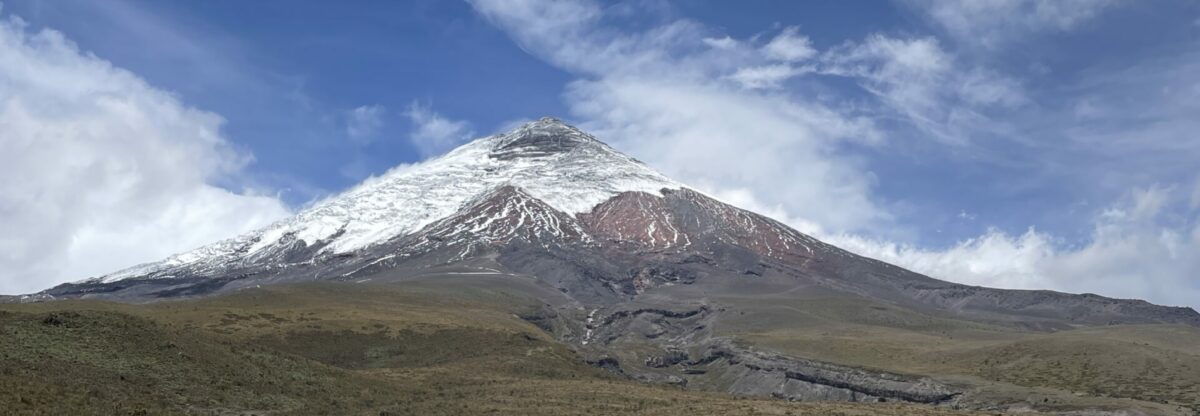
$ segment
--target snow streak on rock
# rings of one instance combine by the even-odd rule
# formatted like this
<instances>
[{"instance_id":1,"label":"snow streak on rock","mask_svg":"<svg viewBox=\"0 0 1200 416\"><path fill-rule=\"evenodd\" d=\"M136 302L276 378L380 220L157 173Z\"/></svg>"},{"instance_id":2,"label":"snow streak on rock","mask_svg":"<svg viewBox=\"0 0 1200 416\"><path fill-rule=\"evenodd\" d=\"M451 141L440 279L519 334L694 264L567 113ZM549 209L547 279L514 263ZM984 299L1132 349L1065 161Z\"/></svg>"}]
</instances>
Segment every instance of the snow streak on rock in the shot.
<instances>
[{"instance_id":1,"label":"snow streak on rock","mask_svg":"<svg viewBox=\"0 0 1200 416\"><path fill-rule=\"evenodd\" d=\"M437 222L422 233L423 240L412 249L425 249L434 244L448 245L458 243L485 243L504 244L515 238L530 242L557 241L587 241L591 239L574 219L538 200L519 188L505 185L470 204L457 214Z\"/></svg>"},{"instance_id":2,"label":"snow streak on rock","mask_svg":"<svg viewBox=\"0 0 1200 416\"><path fill-rule=\"evenodd\" d=\"M661 193L629 192L623 193L595 207L591 213L578 214L586 229L597 238L615 242L638 245L648 249L687 249L701 242L712 241L744 247L766 257L782 260L813 257L814 249L826 251L831 250L827 245L766 217L734 207L690 189L683 188L676 190L665 190Z\"/></svg>"},{"instance_id":3,"label":"snow streak on rock","mask_svg":"<svg viewBox=\"0 0 1200 416\"><path fill-rule=\"evenodd\" d=\"M693 214L680 219L686 224L710 234L714 238L722 242L747 248L763 256L776 259L789 260L793 257L806 258L814 256L814 248L824 251L837 251L830 246L767 217L729 205L686 188L667 192L667 199L687 201L697 206Z\"/></svg>"},{"instance_id":4,"label":"snow streak on rock","mask_svg":"<svg viewBox=\"0 0 1200 416\"><path fill-rule=\"evenodd\" d=\"M592 212L579 215L580 219L596 237L612 241L637 244L650 248L664 249L678 246L684 248L692 244L689 236L676 227L675 221L662 196L641 192L625 192L595 207Z\"/></svg>"}]
</instances>

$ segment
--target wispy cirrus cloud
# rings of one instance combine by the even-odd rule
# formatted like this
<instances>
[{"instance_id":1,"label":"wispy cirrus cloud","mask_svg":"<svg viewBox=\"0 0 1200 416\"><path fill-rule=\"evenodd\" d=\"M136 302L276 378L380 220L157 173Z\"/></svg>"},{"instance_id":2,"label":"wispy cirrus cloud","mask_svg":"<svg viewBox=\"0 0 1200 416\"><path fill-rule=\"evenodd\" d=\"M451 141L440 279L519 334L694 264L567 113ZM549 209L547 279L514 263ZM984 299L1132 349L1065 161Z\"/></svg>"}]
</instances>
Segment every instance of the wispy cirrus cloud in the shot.
<instances>
[{"instance_id":1,"label":"wispy cirrus cloud","mask_svg":"<svg viewBox=\"0 0 1200 416\"><path fill-rule=\"evenodd\" d=\"M1158 185L1154 178L1175 180L1177 172L1121 181L1107 189L1124 195L1091 216L1087 238L1073 242L1033 228L1014 234L995 228L945 248L926 248L896 241L921 224L899 222L889 209L891 202L881 198L869 159L849 149L862 148L868 153L904 152L898 141L928 140L934 156L949 159L930 163L970 163L996 170L996 181L1009 176L1051 187L1083 182L1065 176L1062 161L1080 157L1080 172L1089 172L1097 148L1115 152L1128 133L1089 143L1088 126L1064 115L1061 94L1052 98L1028 90L1022 76L1003 73L956 53L942 39L929 35L876 33L823 48L791 26L768 38L735 39L695 21L668 18L648 27L622 28L606 23L605 8L593 2L571 3L475 0L472 6L530 53L577 75L563 95L573 114L586 127L662 171L735 204L764 213L847 248L947 280L1012 288L1037 288L1143 297L1162 303L1198 305L1196 270L1200 252L1195 210L1181 209L1192 204L1191 186ZM1010 22L979 20L1034 13L1034 22L1016 22L1025 33L1072 30L1112 5L1108 2L1080 3L1078 10L1051 4L1016 1L1010 5L981 2L968 5L924 3L952 37L982 35L989 47L1007 43ZM1191 122L1175 113L1190 107L1181 99L1166 108L1136 108L1138 100L1110 100L1131 103L1112 110L1096 103L1089 111L1093 116L1126 110L1130 127L1140 120L1157 119L1154 143L1190 146L1170 132ZM1163 74L1148 82L1174 86L1173 97L1191 91ZM832 86L838 79L851 81L862 94L854 94ZM1080 84L1101 81L1106 77L1094 74L1076 81ZM1136 87L1130 84L1113 89L1132 94ZM1179 68L1188 64L1178 62L1154 68ZM1198 154L1190 150L1161 160Z\"/></svg>"},{"instance_id":2,"label":"wispy cirrus cloud","mask_svg":"<svg viewBox=\"0 0 1200 416\"><path fill-rule=\"evenodd\" d=\"M373 139L380 131L384 124L384 118L386 114L386 108L380 105L363 105L347 111L345 116L346 134L350 139L360 143L366 143Z\"/></svg>"},{"instance_id":3,"label":"wispy cirrus cloud","mask_svg":"<svg viewBox=\"0 0 1200 416\"><path fill-rule=\"evenodd\" d=\"M813 47L810 39L806 36L801 35L798 27L790 26L783 30L762 47L763 53L770 59L788 62L798 62L810 59L817 55L817 50Z\"/></svg>"},{"instance_id":4,"label":"wispy cirrus cloud","mask_svg":"<svg viewBox=\"0 0 1200 416\"><path fill-rule=\"evenodd\" d=\"M849 42L830 49L823 55L823 64L819 71L823 74L848 77L879 98L883 108L889 109L939 140L960 145L972 137L975 129L995 128L995 121L984 113L993 107L1011 107L1021 105L1025 100L1022 89L1016 81L978 67L973 67L960 62L933 37L896 38L875 34L860 42Z\"/></svg>"},{"instance_id":5,"label":"wispy cirrus cloud","mask_svg":"<svg viewBox=\"0 0 1200 416\"><path fill-rule=\"evenodd\" d=\"M615 145L671 175L717 195L737 195L749 189L772 188L772 193L754 193L767 206L803 199L792 215L835 229L852 229L888 222L886 212L869 196L873 178L854 157L839 152L838 147L849 142L868 143L879 138L871 122L859 116L842 114L818 102L803 101L752 86L767 86L782 81L786 76L748 73L747 68L814 57L810 43L791 27L766 42L745 42L717 36L697 22L675 19L637 31L625 31L603 24L604 8L590 2L474 1L476 11L506 31L524 49L580 77L566 87L565 97L573 115L587 128ZM790 77L791 67L780 67Z\"/></svg>"},{"instance_id":6,"label":"wispy cirrus cloud","mask_svg":"<svg viewBox=\"0 0 1200 416\"><path fill-rule=\"evenodd\" d=\"M999 47L1015 39L1048 31L1059 32L1070 31L1120 4L1121 0L984 0L968 1L906 0L905 3L924 14L958 41L989 48Z\"/></svg>"},{"instance_id":7,"label":"wispy cirrus cloud","mask_svg":"<svg viewBox=\"0 0 1200 416\"><path fill-rule=\"evenodd\" d=\"M738 83L746 88L755 89L777 89L782 87L784 82L805 72L811 72L813 68L799 68L791 65L783 64L768 64L770 65L747 67L739 68L733 73L725 77Z\"/></svg>"},{"instance_id":8,"label":"wispy cirrus cloud","mask_svg":"<svg viewBox=\"0 0 1200 416\"><path fill-rule=\"evenodd\" d=\"M432 110L429 105L423 105L417 102L412 102L404 113L411 123L410 141L416 146L423 156L430 156L442 153L475 137L475 133L468 122L459 120L452 120Z\"/></svg>"}]
</instances>

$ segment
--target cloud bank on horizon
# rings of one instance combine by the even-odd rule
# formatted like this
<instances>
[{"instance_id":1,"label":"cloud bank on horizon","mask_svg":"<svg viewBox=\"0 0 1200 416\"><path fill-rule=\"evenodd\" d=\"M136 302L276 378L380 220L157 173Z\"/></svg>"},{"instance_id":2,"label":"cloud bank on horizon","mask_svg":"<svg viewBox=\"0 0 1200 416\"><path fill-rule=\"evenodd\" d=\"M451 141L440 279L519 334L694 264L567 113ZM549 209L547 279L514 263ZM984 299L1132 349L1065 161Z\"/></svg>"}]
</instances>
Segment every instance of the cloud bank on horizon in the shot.
<instances>
[{"instance_id":1,"label":"cloud bank on horizon","mask_svg":"<svg viewBox=\"0 0 1200 416\"><path fill-rule=\"evenodd\" d=\"M468 13L505 34L522 52L567 75L555 85L568 119L664 173L735 204L768 215L844 248L950 281L998 287L1086 292L1200 308L1200 179L1195 169L1200 149L1200 26L1179 29L1181 49L1084 65L1065 60L1027 58L1031 42L1089 36L1123 8L1142 6L1114 1L898 1L895 5L917 21L905 30L870 31L848 38L813 32L785 21L739 33L656 2L549 2L530 0L471 0ZM0 236L0 293L26 292L152 260L259 227L295 210L246 172L255 155L223 130L221 108L200 110L187 105L188 97L157 88L132 72L83 50L54 29L34 30L16 16L0 21L0 222L7 234ZM483 123L467 115L438 111L448 97L405 97L398 106L364 98L333 113L347 142L360 149L393 139L398 125L414 152L406 162L439 154L474 137ZM959 215L933 220L921 216L927 206L903 193L918 189L945 206L969 199L977 206L1036 193L1063 193L1085 202L1055 206L1039 205L997 213L953 208ZM972 223L985 228L941 245L928 236L953 223ZM1037 226L1063 219L1072 229ZM362 169L351 160L343 170L349 176Z\"/></svg>"}]
</instances>

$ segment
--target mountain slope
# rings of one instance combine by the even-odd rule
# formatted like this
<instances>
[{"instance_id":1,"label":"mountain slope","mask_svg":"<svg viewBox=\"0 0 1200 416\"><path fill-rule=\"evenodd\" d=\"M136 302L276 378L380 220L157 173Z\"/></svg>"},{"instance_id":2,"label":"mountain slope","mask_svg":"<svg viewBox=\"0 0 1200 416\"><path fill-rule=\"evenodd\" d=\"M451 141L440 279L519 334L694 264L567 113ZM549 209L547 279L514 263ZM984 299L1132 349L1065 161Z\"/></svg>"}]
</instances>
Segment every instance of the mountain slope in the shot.
<instances>
[{"instance_id":1,"label":"mountain slope","mask_svg":"<svg viewBox=\"0 0 1200 416\"><path fill-rule=\"evenodd\" d=\"M1064 385L1008 385L1030 379L967 379L937 372L945 369L921 354L911 356L921 364L908 367L869 368L862 361L778 341L777 335L803 329L804 321L838 330L869 327L933 341L929 348L957 348L954 336L978 339L979 352L996 340L1023 339L1034 334L1122 324L1179 324L1200 328L1200 315L1188 308L1170 308L1139 301L1041 291L999 290L944 282L839 249L758 214L743 210L682 186L574 128L553 119L542 119L505 134L482 138L431 161L397 169L270 227L158 262L48 290L34 298L90 298L143 301L228 293L269 284L320 280L373 283L492 277L527 283L543 306L525 316L594 364L634 379L700 388L801 400L903 401L976 408L1029 406L1030 388L1060 388ZM812 305L829 305L829 311L812 309ZM813 356L787 355L789 349Z\"/></svg>"}]
</instances>

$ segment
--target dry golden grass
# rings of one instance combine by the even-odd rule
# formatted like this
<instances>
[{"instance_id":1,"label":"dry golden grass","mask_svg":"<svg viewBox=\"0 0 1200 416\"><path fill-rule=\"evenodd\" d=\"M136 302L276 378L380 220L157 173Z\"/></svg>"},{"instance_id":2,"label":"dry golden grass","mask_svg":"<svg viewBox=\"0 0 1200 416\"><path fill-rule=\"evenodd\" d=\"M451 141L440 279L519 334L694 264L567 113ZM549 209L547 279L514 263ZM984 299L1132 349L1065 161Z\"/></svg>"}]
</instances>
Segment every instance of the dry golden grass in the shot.
<instances>
[{"instance_id":1,"label":"dry golden grass","mask_svg":"<svg viewBox=\"0 0 1200 416\"><path fill-rule=\"evenodd\" d=\"M964 414L945 409L895 404L792 403L760 398L745 398L634 383L582 363L569 349L514 315L533 304L530 300L486 289L448 291L438 287L313 284L258 289L216 298L142 305L79 301L0 306L0 408L4 414L141 415L174 414L231 415L306 414L411 415L505 414L512 415L685 415L710 414L765 415L929 415Z\"/></svg>"},{"instance_id":2,"label":"dry golden grass","mask_svg":"<svg viewBox=\"0 0 1200 416\"><path fill-rule=\"evenodd\" d=\"M980 384L1015 397L1038 395L1047 403L1087 407L1117 407L1128 404L1148 409L1166 409L1190 414L1200 411L1200 329L1177 325L1136 325L1087 328L1053 333L1033 332L921 315L891 306L870 304L855 300L822 299L802 301L753 302L741 306L749 312L723 325L720 332L756 345L796 356L902 373L950 377Z\"/></svg>"}]
</instances>

